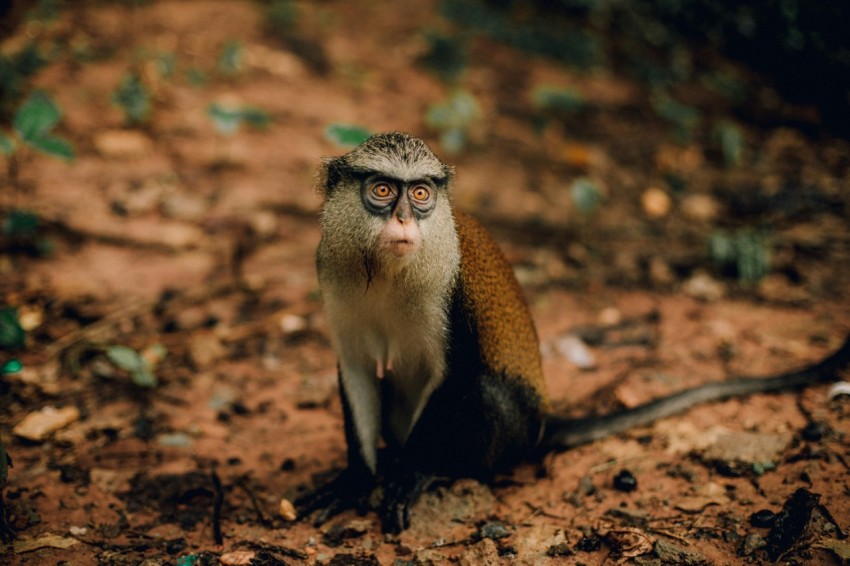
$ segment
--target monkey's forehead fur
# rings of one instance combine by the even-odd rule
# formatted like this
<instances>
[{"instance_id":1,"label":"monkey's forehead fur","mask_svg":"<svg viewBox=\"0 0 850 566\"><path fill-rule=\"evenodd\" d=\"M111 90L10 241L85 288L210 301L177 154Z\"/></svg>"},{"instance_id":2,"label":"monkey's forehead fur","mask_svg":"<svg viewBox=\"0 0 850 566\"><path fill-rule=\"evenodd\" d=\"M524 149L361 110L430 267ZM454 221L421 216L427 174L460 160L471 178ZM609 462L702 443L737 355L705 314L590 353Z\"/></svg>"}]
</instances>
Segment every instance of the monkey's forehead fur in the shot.
<instances>
[{"instance_id":1,"label":"monkey's forehead fur","mask_svg":"<svg viewBox=\"0 0 850 566\"><path fill-rule=\"evenodd\" d=\"M447 184L455 174L453 168L440 161L423 140L414 136L400 132L387 132L373 135L352 151L341 156L324 160L320 173L319 185L326 190L330 190L345 177L377 174L402 181L408 181L429 179L438 184Z\"/></svg>"}]
</instances>

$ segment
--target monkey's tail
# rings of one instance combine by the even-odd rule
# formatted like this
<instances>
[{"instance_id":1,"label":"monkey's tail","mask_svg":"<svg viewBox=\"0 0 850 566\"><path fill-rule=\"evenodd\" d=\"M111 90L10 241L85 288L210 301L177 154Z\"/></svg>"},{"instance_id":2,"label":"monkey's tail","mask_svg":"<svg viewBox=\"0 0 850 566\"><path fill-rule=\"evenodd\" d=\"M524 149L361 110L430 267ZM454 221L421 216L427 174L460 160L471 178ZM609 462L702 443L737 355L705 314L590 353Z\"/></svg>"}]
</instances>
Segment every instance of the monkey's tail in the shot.
<instances>
[{"instance_id":1,"label":"monkey's tail","mask_svg":"<svg viewBox=\"0 0 850 566\"><path fill-rule=\"evenodd\" d=\"M572 419L554 416L547 417L543 448L564 450L593 441L682 412L698 404L754 394L796 389L833 380L837 372L850 365L850 334L840 348L832 354L819 362L799 370L764 378L744 377L721 382L709 383L679 392L624 411L611 414Z\"/></svg>"}]
</instances>

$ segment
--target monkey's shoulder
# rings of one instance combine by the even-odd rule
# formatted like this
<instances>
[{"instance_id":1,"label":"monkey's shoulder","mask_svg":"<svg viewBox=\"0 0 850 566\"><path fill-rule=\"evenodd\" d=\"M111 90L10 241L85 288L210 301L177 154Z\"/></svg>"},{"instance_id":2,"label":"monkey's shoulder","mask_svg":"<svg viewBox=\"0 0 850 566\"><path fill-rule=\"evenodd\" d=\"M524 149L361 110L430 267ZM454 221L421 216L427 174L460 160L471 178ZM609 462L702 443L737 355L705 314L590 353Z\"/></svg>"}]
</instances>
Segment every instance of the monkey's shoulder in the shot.
<instances>
[{"instance_id":1,"label":"monkey's shoulder","mask_svg":"<svg viewBox=\"0 0 850 566\"><path fill-rule=\"evenodd\" d=\"M458 286L463 312L477 334L483 363L491 369L506 375L527 380L542 398L546 398L539 352L539 344L534 324L520 286L509 263L496 242L485 228L470 216L457 210L454 214L461 254L461 263Z\"/></svg>"}]
</instances>

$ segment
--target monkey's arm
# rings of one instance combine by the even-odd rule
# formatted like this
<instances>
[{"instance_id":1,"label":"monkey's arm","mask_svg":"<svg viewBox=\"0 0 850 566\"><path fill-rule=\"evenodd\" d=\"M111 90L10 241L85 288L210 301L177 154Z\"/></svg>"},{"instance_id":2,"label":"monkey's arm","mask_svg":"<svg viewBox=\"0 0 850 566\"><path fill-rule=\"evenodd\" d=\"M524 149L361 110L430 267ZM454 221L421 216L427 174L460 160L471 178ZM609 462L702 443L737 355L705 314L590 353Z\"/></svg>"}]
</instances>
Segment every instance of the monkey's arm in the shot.
<instances>
[{"instance_id":1,"label":"monkey's arm","mask_svg":"<svg viewBox=\"0 0 850 566\"><path fill-rule=\"evenodd\" d=\"M343 410L345 433L347 444L348 466L329 482L309 492L297 499L295 503L301 517L319 511L314 519L314 524L319 525L336 515L348 509L356 509L363 514L367 508L367 500L375 486L375 473L365 459L361 440L362 436L357 430L352 410L352 405L344 383L344 378L340 370L339 377L339 387ZM370 449L377 459L374 444Z\"/></svg>"},{"instance_id":2,"label":"monkey's arm","mask_svg":"<svg viewBox=\"0 0 850 566\"><path fill-rule=\"evenodd\" d=\"M834 379L836 373L850 365L850 335L848 335L841 347L831 355L817 363L799 370L768 377L743 377L721 382L709 383L689 389L652 401L631 409L611 414L574 419L551 416L546 419L546 433L543 444L544 449L567 449L613 435L681 412L702 403L755 394L797 389L819 383L824 383Z\"/></svg>"}]
</instances>

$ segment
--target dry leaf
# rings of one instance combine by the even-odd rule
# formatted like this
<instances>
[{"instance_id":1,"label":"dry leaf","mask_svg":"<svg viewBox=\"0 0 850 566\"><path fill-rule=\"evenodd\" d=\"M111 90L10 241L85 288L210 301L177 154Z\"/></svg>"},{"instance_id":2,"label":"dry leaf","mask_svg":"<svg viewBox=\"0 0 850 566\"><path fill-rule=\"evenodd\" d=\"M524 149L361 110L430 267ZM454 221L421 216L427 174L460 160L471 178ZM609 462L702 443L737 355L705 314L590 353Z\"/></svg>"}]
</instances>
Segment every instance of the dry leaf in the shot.
<instances>
[{"instance_id":1,"label":"dry leaf","mask_svg":"<svg viewBox=\"0 0 850 566\"><path fill-rule=\"evenodd\" d=\"M23 539L17 539L13 544L13 550L15 554L20 554L37 550L44 548L50 548L67 549L79 543L76 539L53 534L46 534L34 539L29 538Z\"/></svg>"},{"instance_id":2,"label":"dry leaf","mask_svg":"<svg viewBox=\"0 0 850 566\"><path fill-rule=\"evenodd\" d=\"M631 558L652 552L653 548L653 542L647 533L637 528L631 527L624 527L610 530L605 536L606 541L624 558Z\"/></svg>"},{"instance_id":3,"label":"dry leaf","mask_svg":"<svg viewBox=\"0 0 850 566\"><path fill-rule=\"evenodd\" d=\"M45 440L49 435L79 419L80 415L80 411L74 406L70 406L57 409L51 406L47 406L38 411L29 414L13 429L13 433L18 436L25 439L36 442Z\"/></svg>"},{"instance_id":4,"label":"dry leaf","mask_svg":"<svg viewBox=\"0 0 850 566\"><path fill-rule=\"evenodd\" d=\"M812 545L812 546L826 549L831 551L843 562L850 561L850 543L833 538L824 538Z\"/></svg>"}]
</instances>

